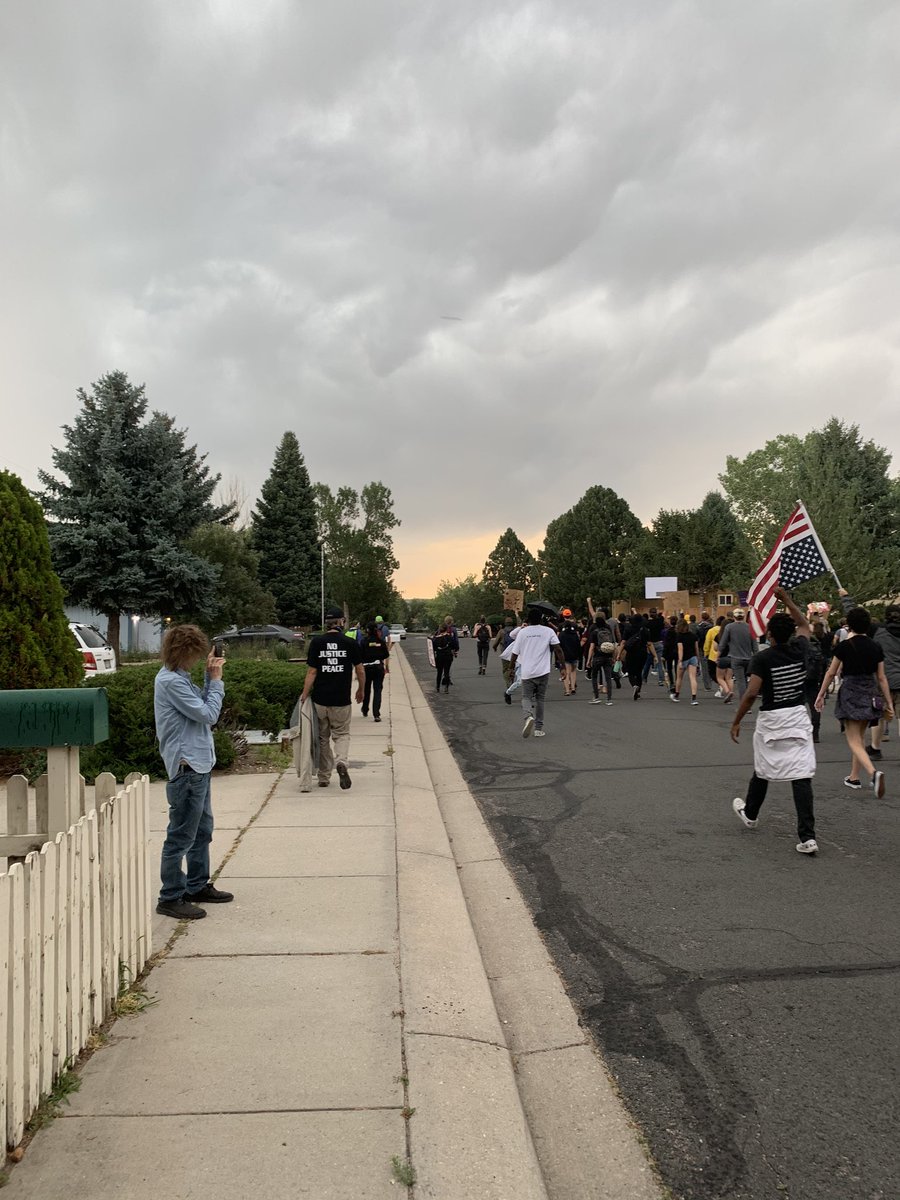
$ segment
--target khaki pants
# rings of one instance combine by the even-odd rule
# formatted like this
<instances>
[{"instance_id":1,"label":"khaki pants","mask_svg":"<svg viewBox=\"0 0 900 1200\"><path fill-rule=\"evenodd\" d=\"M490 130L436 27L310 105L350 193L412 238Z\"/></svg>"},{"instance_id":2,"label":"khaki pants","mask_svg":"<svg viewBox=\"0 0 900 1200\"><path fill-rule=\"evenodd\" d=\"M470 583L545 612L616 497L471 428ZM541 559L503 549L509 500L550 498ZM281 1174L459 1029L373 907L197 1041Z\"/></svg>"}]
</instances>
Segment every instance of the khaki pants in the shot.
<instances>
[{"instance_id":1,"label":"khaki pants","mask_svg":"<svg viewBox=\"0 0 900 1200\"><path fill-rule=\"evenodd\" d=\"M349 755L351 706L327 707L315 704L318 723L320 744L319 753L318 780L329 781L336 762L349 765ZM332 738L335 745L332 751Z\"/></svg>"}]
</instances>

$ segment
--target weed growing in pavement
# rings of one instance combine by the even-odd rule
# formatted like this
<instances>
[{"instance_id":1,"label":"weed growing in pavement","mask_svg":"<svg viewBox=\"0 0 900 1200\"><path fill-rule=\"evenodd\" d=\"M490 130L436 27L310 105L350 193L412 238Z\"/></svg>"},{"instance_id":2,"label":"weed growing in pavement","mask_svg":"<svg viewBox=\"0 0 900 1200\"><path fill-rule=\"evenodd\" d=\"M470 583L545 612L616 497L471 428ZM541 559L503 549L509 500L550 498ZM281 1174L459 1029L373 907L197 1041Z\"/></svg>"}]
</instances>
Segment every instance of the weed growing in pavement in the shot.
<instances>
[{"instance_id":1,"label":"weed growing in pavement","mask_svg":"<svg viewBox=\"0 0 900 1200\"><path fill-rule=\"evenodd\" d=\"M155 997L150 997L143 983L133 979L132 973L126 963L120 961L119 968L119 991L117 997L112 1006L112 1012L115 1017L136 1015L143 1012L158 1001Z\"/></svg>"},{"instance_id":2,"label":"weed growing in pavement","mask_svg":"<svg viewBox=\"0 0 900 1200\"><path fill-rule=\"evenodd\" d=\"M406 1106L401 1110L401 1114L405 1120L409 1121L415 1113L416 1111L415 1107Z\"/></svg>"},{"instance_id":3,"label":"weed growing in pavement","mask_svg":"<svg viewBox=\"0 0 900 1200\"><path fill-rule=\"evenodd\" d=\"M403 1159L398 1156L393 1156L391 1162L393 1173L396 1180L403 1185L410 1188L416 1184L416 1173L414 1168L408 1159Z\"/></svg>"},{"instance_id":4,"label":"weed growing in pavement","mask_svg":"<svg viewBox=\"0 0 900 1200\"><path fill-rule=\"evenodd\" d=\"M72 1060L68 1058L51 1091L42 1098L26 1127L26 1132L30 1133L45 1126L57 1116L63 1102L68 1103L71 1095L81 1088L81 1079L72 1068Z\"/></svg>"}]
</instances>

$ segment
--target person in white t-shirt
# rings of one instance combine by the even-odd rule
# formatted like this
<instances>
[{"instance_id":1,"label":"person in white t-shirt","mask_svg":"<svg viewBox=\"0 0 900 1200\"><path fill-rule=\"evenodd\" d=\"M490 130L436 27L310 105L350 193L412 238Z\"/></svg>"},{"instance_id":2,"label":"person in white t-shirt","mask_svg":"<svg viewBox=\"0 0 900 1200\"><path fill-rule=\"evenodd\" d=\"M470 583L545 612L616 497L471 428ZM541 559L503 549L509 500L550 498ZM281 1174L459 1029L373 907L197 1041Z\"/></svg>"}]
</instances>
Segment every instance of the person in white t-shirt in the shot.
<instances>
[{"instance_id":1,"label":"person in white t-shirt","mask_svg":"<svg viewBox=\"0 0 900 1200\"><path fill-rule=\"evenodd\" d=\"M527 624L522 627L512 645L513 652L510 658L512 669L519 667L522 681L522 708L525 715L522 737L544 736L543 724L545 695L550 676L551 658L554 654L560 667L565 664L558 637L553 629L542 623L542 613L536 609L530 609L528 615Z\"/></svg>"}]
</instances>

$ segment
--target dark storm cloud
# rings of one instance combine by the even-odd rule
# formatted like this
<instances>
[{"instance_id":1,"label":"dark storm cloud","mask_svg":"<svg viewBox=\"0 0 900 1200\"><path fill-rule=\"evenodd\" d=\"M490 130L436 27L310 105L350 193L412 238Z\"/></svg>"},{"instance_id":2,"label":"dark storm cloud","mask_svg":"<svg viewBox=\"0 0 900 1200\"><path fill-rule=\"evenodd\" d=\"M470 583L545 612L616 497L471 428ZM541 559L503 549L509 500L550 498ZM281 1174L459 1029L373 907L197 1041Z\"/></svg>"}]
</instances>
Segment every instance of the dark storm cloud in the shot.
<instances>
[{"instance_id":1,"label":"dark storm cloud","mask_svg":"<svg viewBox=\"0 0 900 1200\"><path fill-rule=\"evenodd\" d=\"M2 20L1 215L11 238L0 302L4 341L4 392L29 412L6 460L31 477L73 411L74 389L115 366L146 382L152 403L175 414L222 472L257 490L283 429L296 428L313 477L336 483L382 478L393 490L402 521L401 557L442 535L512 526L536 531L598 480L616 488L646 520L660 507L697 504L730 453L745 453L776 432L808 429L832 413L862 421L864 433L900 452L895 396L898 373L898 92L895 59L900 13L893 4L547 3L254 3L70 5L59 1L8 9Z\"/></svg>"}]
</instances>

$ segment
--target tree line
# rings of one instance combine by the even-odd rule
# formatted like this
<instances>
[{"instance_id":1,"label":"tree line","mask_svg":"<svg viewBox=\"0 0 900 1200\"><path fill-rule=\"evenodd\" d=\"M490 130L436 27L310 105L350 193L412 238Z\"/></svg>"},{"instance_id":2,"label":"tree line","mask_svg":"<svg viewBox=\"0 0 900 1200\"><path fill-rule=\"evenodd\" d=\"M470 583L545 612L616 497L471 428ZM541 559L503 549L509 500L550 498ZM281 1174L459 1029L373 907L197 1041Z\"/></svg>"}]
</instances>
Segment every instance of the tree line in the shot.
<instances>
[{"instance_id":1,"label":"tree line","mask_svg":"<svg viewBox=\"0 0 900 1200\"><path fill-rule=\"evenodd\" d=\"M510 588L582 608L588 595L599 605L643 596L646 576L677 576L681 588L697 594L746 590L798 499L804 501L824 547L842 581L861 602L895 597L900 589L900 480L890 474L891 458L886 450L861 436L858 426L833 419L804 436L780 435L741 459L730 455L719 479L722 491L710 491L696 510L661 510L649 527L644 526L623 498L600 484L590 487L574 506L548 523L543 549L533 556L511 527L502 534L479 576L442 581L434 600L412 602L432 625L450 613L461 623L472 623L481 615L502 616L504 590ZM799 601L822 599L837 603L837 584L825 576L797 590Z\"/></svg>"},{"instance_id":2,"label":"tree line","mask_svg":"<svg viewBox=\"0 0 900 1200\"><path fill-rule=\"evenodd\" d=\"M221 480L171 416L149 409L143 385L132 384L125 373L115 370L77 393L79 407L73 423L63 427L64 445L51 451L54 471L38 472L43 490L35 494L46 519L53 565L69 603L84 605L107 617L108 639L118 652L120 613L129 611L163 619L195 622L212 634L229 627L277 622L290 627L318 624L322 600L321 582L324 565L325 604L339 604L355 616L371 617L399 603L391 578L399 565L393 553L392 531L398 524L389 487L377 481L360 489L312 484L296 434L285 432L247 526L241 526L238 503L214 499Z\"/></svg>"}]
</instances>

